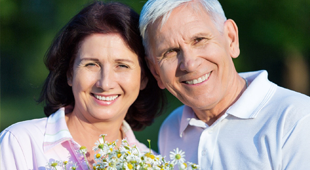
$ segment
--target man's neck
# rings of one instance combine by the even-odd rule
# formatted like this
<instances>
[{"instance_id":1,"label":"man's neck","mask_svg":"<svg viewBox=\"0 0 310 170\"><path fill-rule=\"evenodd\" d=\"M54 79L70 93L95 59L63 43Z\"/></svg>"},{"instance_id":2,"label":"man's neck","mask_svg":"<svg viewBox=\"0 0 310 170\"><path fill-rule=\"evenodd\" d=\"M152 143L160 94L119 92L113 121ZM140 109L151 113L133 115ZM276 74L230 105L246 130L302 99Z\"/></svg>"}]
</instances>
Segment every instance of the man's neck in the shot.
<instances>
[{"instance_id":1,"label":"man's neck","mask_svg":"<svg viewBox=\"0 0 310 170\"><path fill-rule=\"evenodd\" d=\"M228 94L216 105L212 108L211 109L201 110L193 108L192 108L198 118L206 123L210 126L218 119L223 115L226 113L227 109L237 101L245 90L246 90L247 86L247 84L245 80L242 77L238 76L237 75L236 81L233 83L236 85L232 86L232 87Z\"/></svg>"}]
</instances>

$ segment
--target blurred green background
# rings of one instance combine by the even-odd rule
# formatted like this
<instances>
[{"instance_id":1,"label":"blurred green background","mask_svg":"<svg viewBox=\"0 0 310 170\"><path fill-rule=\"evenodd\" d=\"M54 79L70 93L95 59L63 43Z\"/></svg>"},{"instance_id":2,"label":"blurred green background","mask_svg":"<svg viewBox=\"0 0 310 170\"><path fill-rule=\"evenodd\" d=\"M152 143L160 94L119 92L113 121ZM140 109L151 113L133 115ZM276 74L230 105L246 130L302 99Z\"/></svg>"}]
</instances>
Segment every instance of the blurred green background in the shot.
<instances>
[{"instance_id":1,"label":"blurred green background","mask_svg":"<svg viewBox=\"0 0 310 170\"><path fill-rule=\"evenodd\" d=\"M93 2L89 0L0 0L0 57L1 71L0 78L1 82L0 117L0 131L15 122L30 119L44 117L43 106L37 105L35 101L38 97L44 80L47 75L47 71L43 63L43 59L46 52L54 37L63 26L88 3ZM220 0L227 17L235 20L239 28L239 32L241 55L234 61L239 72L266 69L269 73L269 79L277 84L300 92L309 95L310 91L309 83L310 45L310 0L283 0L279 1L261 0ZM165 114L155 120L154 124L141 132L136 132L137 137L142 143L147 143L146 139L152 139L152 148L157 151L157 135L160 125L165 118L172 110L182 104L166 91L169 105ZM130 6L139 13L146 0L117 0Z\"/></svg>"}]
</instances>

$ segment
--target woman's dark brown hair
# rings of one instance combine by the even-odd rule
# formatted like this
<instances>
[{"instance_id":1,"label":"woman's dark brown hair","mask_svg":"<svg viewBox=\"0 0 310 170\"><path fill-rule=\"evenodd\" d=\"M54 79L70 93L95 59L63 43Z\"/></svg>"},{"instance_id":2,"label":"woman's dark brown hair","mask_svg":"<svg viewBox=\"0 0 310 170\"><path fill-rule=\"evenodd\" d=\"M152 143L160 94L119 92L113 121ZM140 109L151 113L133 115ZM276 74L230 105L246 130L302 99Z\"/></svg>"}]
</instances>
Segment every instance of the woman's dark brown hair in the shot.
<instances>
[{"instance_id":1,"label":"woman's dark brown hair","mask_svg":"<svg viewBox=\"0 0 310 170\"><path fill-rule=\"evenodd\" d=\"M46 79L38 102L45 102L44 112L46 116L48 116L57 111L59 108L70 105L74 107L75 102L71 86L67 85L67 74L72 72L74 59L75 59L82 41L88 36L92 34L99 33L103 34L116 33L120 34L131 50L138 55L142 72L142 77L147 77L148 81L146 88L140 92L138 97L134 103L130 106L126 115L125 120L129 123L133 130L140 130L152 123L155 117L159 115L163 110L165 103L165 97L163 91L157 86L157 82L148 69L144 58L145 54L138 27L139 21L139 15L127 6L120 3L105 3L98 1L96 1L83 9L75 16L68 23L58 34L47 52L46 57L45 64L49 71L48 77Z\"/></svg>"}]
</instances>

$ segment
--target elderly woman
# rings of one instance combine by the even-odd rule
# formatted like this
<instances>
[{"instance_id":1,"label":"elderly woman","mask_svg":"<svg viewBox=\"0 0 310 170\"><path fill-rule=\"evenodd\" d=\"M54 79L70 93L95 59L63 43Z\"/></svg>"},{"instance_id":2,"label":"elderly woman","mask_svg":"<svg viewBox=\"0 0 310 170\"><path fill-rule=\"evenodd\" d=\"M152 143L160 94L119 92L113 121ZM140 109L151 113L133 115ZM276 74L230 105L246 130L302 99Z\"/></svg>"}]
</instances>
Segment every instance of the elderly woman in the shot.
<instances>
[{"instance_id":1,"label":"elderly woman","mask_svg":"<svg viewBox=\"0 0 310 170\"><path fill-rule=\"evenodd\" d=\"M105 4L101 2L94 2L81 11L61 30L48 51L46 61L46 65L49 70L49 74L45 82L39 101L46 104L44 111L47 118L31 120L14 124L3 131L0 137L1 150L0 151L1 169L44 169L48 162L56 160L64 160L76 162L79 169L87 169L94 161L94 153L91 149L101 134L107 134L104 140L111 142L127 138L129 145L135 145L142 151L148 151L147 147L137 141L132 130L139 130L151 124L153 120L162 110L164 102L162 91L158 88L155 80L151 75L144 60L144 50L138 28L139 15L126 6L119 3L113 3ZM76 152L81 146L85 146L89 149L86 155L89 165L85 164L84 156Z\"/></svg>"}]
</instances>

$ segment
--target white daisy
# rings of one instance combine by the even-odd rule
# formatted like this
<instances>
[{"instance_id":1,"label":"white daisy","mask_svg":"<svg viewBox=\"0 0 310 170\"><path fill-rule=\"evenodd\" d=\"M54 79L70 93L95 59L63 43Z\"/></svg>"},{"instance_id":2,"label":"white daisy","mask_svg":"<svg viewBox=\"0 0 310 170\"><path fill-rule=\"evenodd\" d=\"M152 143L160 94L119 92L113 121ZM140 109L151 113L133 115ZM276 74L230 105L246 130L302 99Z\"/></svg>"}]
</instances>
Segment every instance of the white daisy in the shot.
<instances>
[{"instance_id":1,"label":"white daisy","mask_svg":"<svg viewBox=\"0 0 310 170\"><path fill-rule=\"evenodd\" d=\"M194 163L188 162L189 166L189 168L190 166L192 170L199 169L199 166L198 165Z\"/></svg>"},{"instance_id":2,"label":"white daisy","mask_svg":"<svg viewBox=\"0 0 310 170\"><path fill-rule=\"evenodd\" d=\"M83 155L87 153L87 148L85 146L81 146L79 150L78 151L79 153Z\"/></svg>"},{"instance_id":3,"label":"white daisy","mask_svg":"<svg viewBox=\"0 0 310 170\"><path fill-rule=\"evenodd\" d=\"M49 162L47 166L49 167L47 168L54 169L58 169L56 167L60 165L59 161L53 160Z\"/></svg>"},{"instance_id":4,"label":"white daisy","mask_svg":"<svg viewBox=\"0 0 310 170\"><path fill-rule=\"evenodd\" d=\"M73 163L71 167L69 168L72 170L76 170L78 168L77 163Z\"/></svg>"},{"instance_id":5,"label":"white daisy","mask_svg":"<svg viewBox=\"0 0 310 170\"><path fill-rule=\"evenodd\" d=\"M171 163L175 165L178 164L179 164L179 165L184 163L185 161L185 157L184 159L185 155L185 151L184 153L183 151L178 149L179 148L177 148L173 150L173 153L171 150L170 154L170 158L172 161Z\"/></svg>"},{"instance_id":6,"label":"white daisy","mask_svg":"<svg viewBox=\"0 0 310 170\"><path fill-rule=\"evenodd\" d=\"M95 142L95 146L91 149L95 151L102 149L103 149L104 145L104 140L101 138L99 138L99 140Z\"/></svg>"}]
</instances>

